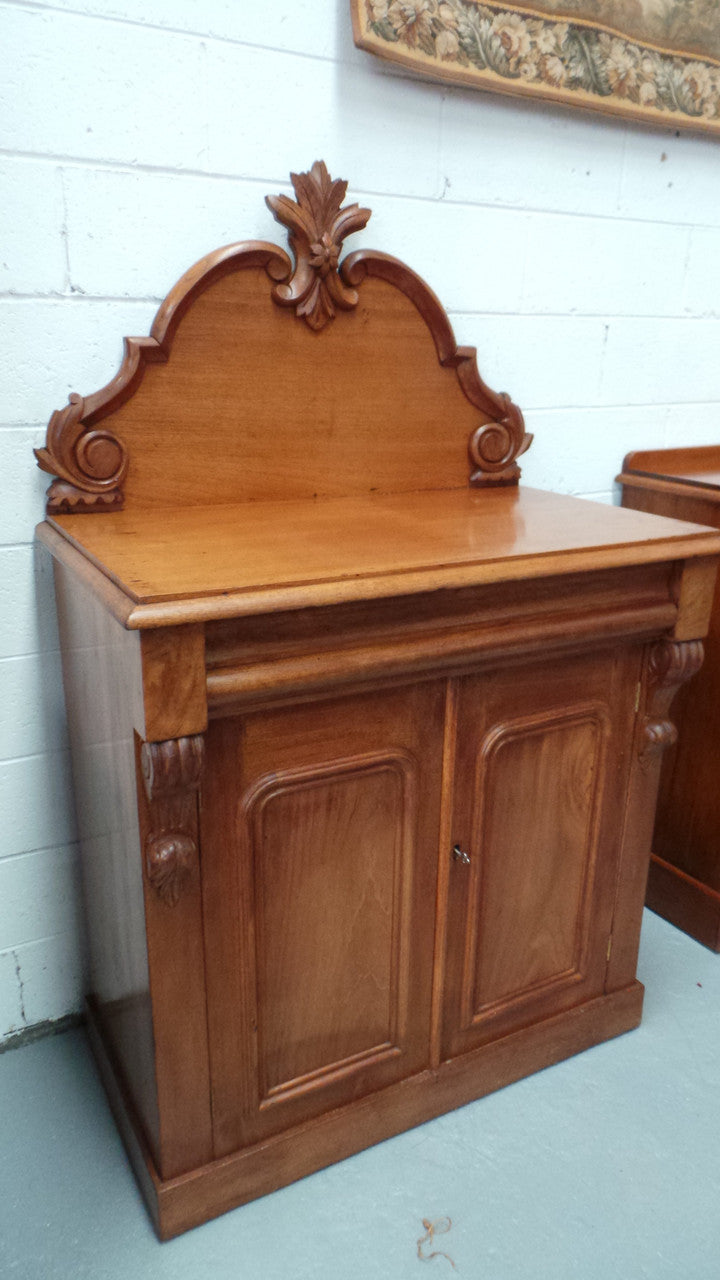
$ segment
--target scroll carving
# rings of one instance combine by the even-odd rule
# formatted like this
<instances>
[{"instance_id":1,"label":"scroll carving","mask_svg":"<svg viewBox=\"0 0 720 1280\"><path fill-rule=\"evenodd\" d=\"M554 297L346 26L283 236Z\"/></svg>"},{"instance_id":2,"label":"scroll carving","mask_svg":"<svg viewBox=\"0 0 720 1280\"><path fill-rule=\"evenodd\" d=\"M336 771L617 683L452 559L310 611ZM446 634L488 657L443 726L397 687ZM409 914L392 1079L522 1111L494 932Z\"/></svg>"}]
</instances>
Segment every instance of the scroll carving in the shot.
<instances>
[{"instance_id":1,"label":"scroll carving","mask_svg":"<svg viewBox=\"0 0 720 1280\"><path fill-rule=\"evenodd\" d=\"M347 256L341 265L341 276L347 284L357 288L366 276L382 279L402 291L419 311L433 338L441 367L454 369L464 396L491 421L480 424L473 432L468 443L469 456L472 468L469 483L474 487L517 484L521 473L516 460L530 445L534 436L526 432L522 412L506 393L493 391L483 380L478 372L476 348L468 346L458 346L448 317L440 301L424 280L403 263L389 255L371 250L360 250Z\"/></svg>"},{"instance_id":2,"label":"scroll carving","mask_svg":"<svg viewBox=\"0 0 720 1280\"><path fill-rule=\"evenodd\" d=\"M471 462L474 468L470 477L470 485L475 487L516 484L521 476L516 459L524 453L532 442L532 435L525 432L522 412L506 393L496 393L487 388L478 375L477 379L494 421L477 428L471 435L468 447Z\"/></svg>"},{"instance_id":3,"label":"scroll carving","mask_svg":"<svg viewBox=\"0 0 720 1280\"><path fill-rule=\"evenodd\" d=\"M525 430L522 413L506 393L496 393L484 383L478 371L475 348L457 345L447 314L436 295L418 275L394 257L374 250L359 250L339 260L345 238L366 225L372 212L356 203L344 205L348 183L331 178L323 161L316 161L308 172L290 174L296 198L280 195L265 198L275 218L287 228L294 259L278 245L258 240L232 244L208 254L187 271L160 305L149 336L126 338L123 361L117 375L105 387L85 397L72 393L67 406L51 415L45 447L35 451L39 467L56 478L48 490L48 515L118 510L124 505L123 488L130 464L127 444L104 423L139 389L149 366L167 362L179 324L201 295L226 276L245 270L261 268L269 276L271 297L278 306L292 308L314 333L323 330L340 310L350 311L359 304L358 286L369 276L383 281L404 294L420 315L433 338L440 366L453 371L466 399L479 411L478 422L468 441L471 486L516 485L520 474L517 462L533 439ZM218 323L229 322L224 311ZM127 437L136 449L131 429Z\"/></svg>"},{"instance_id":4,"label":"scroll carving","mask_svg":"<svg viewBox=\"0 0 720 1280\"><path fill-rule=\"evenodd\" d=\"M298 200L282 195L266 197L266 202L276 220L288 229L290 245L296 259L293 273L289 281L276 284L272 291L273 299L281 306L293 306L298 317L304 319L311 329L318 331L334 318L337 309L350 310L358 304L358 293L345 283L338 272L339 255L342 243L347 236L365 226L372 212L355 204L341 207L347 191L347 182L331 179L324 162L316 161L309 172L289 175Z\"/></svg>"},{"instance_id":5,"label":"scroll carving","mask_svg":"<svg viewBox=\"0 0 720 1280\"><path fill-rule=\"evenodd\" d=\"M167 362L177 328L184 315L202 293L222 277L243 268L262 267L273 280L287 279L293 267L288 256L279 246L257 241L247 241L217 250L199 261L181 278L161 305L154 320L150 336L125 338L123 362L116 376L104 387L86 398L72 392L66 407L53 413L48 425L45 448L34 450L39 468L58 478L47 490L47 515L119 510L124 502L122 486L129 467L128 452L122 440L107 428L95 425L113 413L134 395L142 381L148 365Z\"/></svg>"},{"instance_id":6,"label":"scroll carving","mask_svg":"<svg viewBox=\"0 0 720 1280\"><path fill-rule=\"evenodd\" d=\"M67 407L52 414L49 424L45 449L34 450L39 468L59 478L48 489L48 513L72 512L77 510L120 509L124 505L121 485L128 467L128 455L122 441L108 429L96 429L84 421L85 401L79 394L71 393Z\"/></svg>"},{"instance_id":7,"label":"scroll carving","mask_svg":"<svg viewBox=\"0 0 720 1280\"><path fill-rule=\"evenodd\" d=\"M154 743L143 743L141 753L141 766L144 785L151 811L150 830L145 841L145 857L148 881L164 903L175 907L197 860L197 847L195 839L195 819L196 795L200 786L204 757L204 739L202 734Z\"/></svg>"},{"instance_id":8,"label":"scroll carving","mask_svg":"<svg viewBox=\"0 0 720 1280\"><path fill-rule=\"evenodd\" d=\"M703 661L703 646L700 641L676 642L665 640L655 645L650 655L648 670L648 709L643 730L640 757L641 762L648 764L665 749L677 741L677 729L668 716L670 705L679 687L699 671Z\"/></svg>"}]
</instances>

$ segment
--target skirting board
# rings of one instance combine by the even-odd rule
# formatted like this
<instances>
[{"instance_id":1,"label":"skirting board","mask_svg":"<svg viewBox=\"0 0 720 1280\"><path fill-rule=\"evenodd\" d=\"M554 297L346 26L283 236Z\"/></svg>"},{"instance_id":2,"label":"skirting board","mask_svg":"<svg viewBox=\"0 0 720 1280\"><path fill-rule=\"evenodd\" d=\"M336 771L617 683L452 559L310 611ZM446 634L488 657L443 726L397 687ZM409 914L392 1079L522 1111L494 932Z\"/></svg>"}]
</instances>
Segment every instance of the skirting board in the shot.
<instances>
[{"instance_id":1,"label":"skirting board","mask_svg":"<svg viewBox=\"0 0 720 1280\"><path fill-rule=\"evenodd\" d=\"M649 908L699 942L715 952L720 952L720 894L688 874L653 854L650 865L646 903Z\"/></svg>"},{"instance_id":2,"label":"skirting board","mask_svg":"<svg viewBox=\"0 0 720 1280\"><path fill-rule=\"evenodd\" d=\"M107 1046L92 1004L88 1005L88 1031L109 1101L160 1239L167 1240L222 1213L275 1190L364 1149L633 1028L640 1022L644 989L637 980L626 988L593 1000L511 1034L502 1039L416 1075L281 1134L169 1180L162 1180L156 1171Z\"/></svg>"}]
</instances>

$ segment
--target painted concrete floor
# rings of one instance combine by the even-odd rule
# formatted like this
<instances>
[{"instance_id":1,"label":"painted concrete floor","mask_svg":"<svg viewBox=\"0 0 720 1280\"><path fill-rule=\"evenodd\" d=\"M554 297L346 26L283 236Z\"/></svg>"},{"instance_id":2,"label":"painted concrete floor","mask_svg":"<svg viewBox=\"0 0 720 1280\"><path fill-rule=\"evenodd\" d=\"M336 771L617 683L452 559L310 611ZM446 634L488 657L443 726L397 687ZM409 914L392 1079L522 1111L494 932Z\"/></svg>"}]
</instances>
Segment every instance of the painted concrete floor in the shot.
<instances>
[{"instance_id":1,"label":"painted concrete floor","mask_svg":"<svg viewBox=\"0 0 720 1280\"><path fill-rule=\"evenodd\" d=\"M169 1242L157 1244L105 1102L82 1031L73 1031L0 1055L0 1277L4 1280L302 1280L438 1280L453 1276L483 1280L720 1280L720 958L646 911L639 976L647 986L642 1028L379 1146ZM427 1262L417 1256L425 1219L438 1224L433 1241L420 1246Z\"/></svg>"}]
</instances>

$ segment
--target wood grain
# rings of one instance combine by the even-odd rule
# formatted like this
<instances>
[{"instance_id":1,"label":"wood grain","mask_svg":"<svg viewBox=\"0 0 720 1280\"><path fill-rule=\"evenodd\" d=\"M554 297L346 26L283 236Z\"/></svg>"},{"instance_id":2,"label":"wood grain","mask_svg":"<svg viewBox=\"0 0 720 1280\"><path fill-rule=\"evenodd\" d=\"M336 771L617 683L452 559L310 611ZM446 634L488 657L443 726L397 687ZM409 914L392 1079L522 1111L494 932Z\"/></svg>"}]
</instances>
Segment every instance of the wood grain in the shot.
<instances>
[{"instance_id":1,"label":"wood grain","mask_svg":"<svg viewBox=\"0 0 720 1280\"><path fill-rule=\"evenodd\" d=\"M162 1239L168 1239L217 1215L457 1107L639 1025L644 987L635 981L628 988L587 1002L565 1013L521 1029L490 1044L372 1094L203 1167L186 1176L166 1181L160 1180L150 1161L143 1184ZM107 1076L116 1114L122 1115L122 1096L112 1075ZM129 1149L134 1149L131 1124L126 1116L121 1122Z\"/></svg>"},{"instance_id":2,"label":"wood grain","mask_svg":"<svg viewBox=\"0 0 720 1280\"><path fill-rule=\"evenodd\" d=\"M60 562L55 562L55 582L62 650L65 697L72 754L88 933L89 991L107 1042L132 1095L143 1139L159 1162L161 1138L154 1054L153 1020L147 952L143 884L143 860L136 791L134 725L143 712L139 635L124 631L95 595Z\"/></svg>"},{"instance_id":3,"label":"wood grain","mask_svg":"<svg viewBox=\"0 0 720 1280\"><path fill-rule=\"evenodd\" d=\"M58 517L52 524L138 604L203 597L197 614L206 616L215 594L236 595L220 603L236 613L367 598L367 594L395 595L437 588L530 578L719 553L720 538L706 529L626 511L608 512L608 507L541 491L509 489L477 492L468 490L291 503L272 502L166 512L118 512L95 522L82 517Z\"/></svg>"},{"instance_id":4,"label":"wood grain","mask_svg":"<svg viewBox=\"0 0 720 1280\"><path fill-rule=\"evenodd\" d=\"M160 1122L160 1140L156 1160L161 1177L173 1177L213 1158L211 1122L209 1064L199 851L197 785L203 742L153 744L150 755L165 776L149 788L143 783L140 739L136 739L137 765L137 793L144 861L144 897L156 1076ZM187 857L177 894L161 893L149 856L151 841L183 838ZM183 768L182 755L188 753L188 768ZM165 755L165 768L159 763Z\"/></svg>"},{"instance_id":5,"label":"wood grain","mask_svg":"<svg viewBox=\"0 0 720 1280\"><path fill-rule=\"evenodd\" d=\"M261 1107L381 1060L389 1054L398 1055L406 1033L407 976L401 973L400 960L409 945L402 890L412 875L413 836L417 806L415 762L411 757L387 752L335 760L331 764L278 772L244 799L244 821L248 825L256 882L258 981L258 1016L261 1034Z\"/></svg>"},{"instance_id":6,"label":"wood grain","mask_svg":"<svg viewBox=\"0 0 720 1280\"><path fill-rule=\"evenodd\" d=\"M594 874L597 851L596 817L598 797L605 784L607 724L593 704L521 717L496 726L482 741L477 762L472 848L480 851L472 866L479 869L469 890L477 910L471 915L461 996L464 1025L476 1024L509 999L519 1000L560 977L581 977L586 943L584 926L588 913L586 893ZM516 821L508 832L507 812L531 814L532 831ZM530 847L532 851L532 894L522 889Z\"/></svg>"},{"instance_id":7,"label":"wood grain","mask_svg":"<svg viewBox=\"0 0 720 1280\"><path fill-rule=\"evenodd\" d=\"M469 864L456 863L451 871L446 972L444 1055L449 1058L505 1033L515 1025L579 1003L603 992L615 893L618 812L622 812L629 768L633 707L640 655L631 651L526 665L519 670L468 677L461 685L452 841L468 852Z\"/></svg>"},{"instance_id":8,"label":"wood grain","mask_svg":"<svg viewBox=\"0 0 720 1280\"><path fill-rule=\"evenodd\" d=\"M480 410L487 420L476 426L467 442L471 466L470 484L475 486L516 485L521 474L516 460L531 446L533 436L525 431L523 415L507 393L495 393L482 379L478 370L476 348L457 345L448 317L439 299L422 279L405 264L389 255L371 250L359 250L344 260L341 274L345 282L357 286L368 277L386 281L400 290L413 302L432 335L441 366L455 370L460 385L469 402Z\"/></svg>"},{"instance_id":9,"label":"wood grain","mask_svg":"<svg viewBox=\"0 0 720 1280\"><path fill-rule=\"evenodd\" d=\"M443 682L211 723L207 737L210 790L203 795L202 840L214 855L203 867L211 1038L213 1046L213 1115L218 1155L428 1066L444 703ZM238 917L252 923L248 929L237 930Z\"/></svg>"},{"instance_id":10,"label":"wood grain","mask_svg":"<svg viewBox=\"0 0 720 1280\"><path fill-rule=\"evenodd\" d=\"M114 410L109 420L132 462L124 490L126 511L275 499L289 499L436 488L466 488L468 481L468 439L488 419L466 397L453 369L439 365L432 335L412 302L400 291L382 280L367 279L357 308L318 335L270 300L267 276L262 268L248 268L215 281L184 315L174 335L170 359L149 366L131 398ZM393 401L392 421L386 415L389 398Z\"/></svg>"},{"instance_id":11,"label":"wood grain","mask_svg":"<svg viewBox=\"0 0 720 1280\"><path fill-rule=\"evenodd\" d=\"M651 858L647 895L647 906L712 950L720 953L720 891L709 888L706 884L656 855Z\"/></svg>"},{"instance_id":12,"label":"wood grain","mask_svg":"<svg viewBox=\"0 0 720 1280\"><path fill-rule=\"evenodd\" d=\"M457 347L447 315L437 297L413 271L389 255L363 250L338 263L344 238L367 223L371 210L343 204L348 183L331 179L322 160L307 173L291 174L297 200L281 195L266 198L273 215L288 228L294 264L278 246L252 241L228 246L202 258L181 279L158 310L149 338L126 338L123 366L108 386L85 398L73 392L68 405L51 416L45 448L35 451L39 467L58 477L48 492L48 513L101 511L283 497L422 489L431 473L438 488L467 484L469 455L471 484L518 484L517 458L531 443L520 411L506 393L495 394L479 376L474 348ZM338 310L346 314L340 334L325 329ZM293 326L288 307L308 325ZM260 381L263 397L252 394Z\"/></svg>"},{"instance_id":13,"label":"wood grain","mask_svg":"<svg viewBox=\"0 0 720 1280\"><path fill-rule=\"evenodd\" d=\"M623 462L623 477L627 476L627 483L634 483L639 475L654 481L659 480L673 485L700 487L704 492L701 496L706 500L720 502L720 449L716 446L698 446L636 451L627 454Z\"/></svg>"},{"instance_id":14,"label":"wood grain","mask_svg":"<svg viewBox=\"0 0 720 1280\"><path fill-rule=\"evenodd\" d=\"M201 623L146 631L141 634L141 650L143 675L144 726L139 731L146 740L161 741L202 733L207 725L207 705L204 628Z\"/></svg>"},{"instance_id":15,"label":"wood grain","mask_svg":"<svg viewBox=\"0 0 720 1280\"><path fill-rule=\"evenodd\" d=\"M666 718L675 692L684 682L694 676L702 659L702 645L699 641L678 643L664 639L644 652L641 677L637 690L637 714L633 731L632 764L626 800L611 944L608 951L606 990L620 989L636 970L643 901L648 880L646 850L650 842L656 808L661 764L668 745L675 737L675 726Z\"/></svg>"}]
</instances>

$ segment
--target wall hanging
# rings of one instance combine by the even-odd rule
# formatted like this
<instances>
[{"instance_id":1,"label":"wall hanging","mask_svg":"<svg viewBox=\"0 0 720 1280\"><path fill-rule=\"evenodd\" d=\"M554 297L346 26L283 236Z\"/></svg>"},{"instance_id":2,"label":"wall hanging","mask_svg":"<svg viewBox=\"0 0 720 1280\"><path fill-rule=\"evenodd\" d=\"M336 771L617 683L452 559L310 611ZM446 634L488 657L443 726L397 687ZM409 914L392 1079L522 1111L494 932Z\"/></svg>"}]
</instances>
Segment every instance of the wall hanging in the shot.
<instances>
[{"instance_id":1,"label":"wall hanging","mask_svg":"<svg viewBox=\"0 0 720 1280\"><path fill-rule=\"evenodd\" d=\"M664 5L651 0L543 0L529 6L481 3L475 0L351 0L355 42L361 48L429 76L492 91L535 97L642 120L720 134L720 24L717 0L694 0Z\"/></svg>"}]
</instances>

